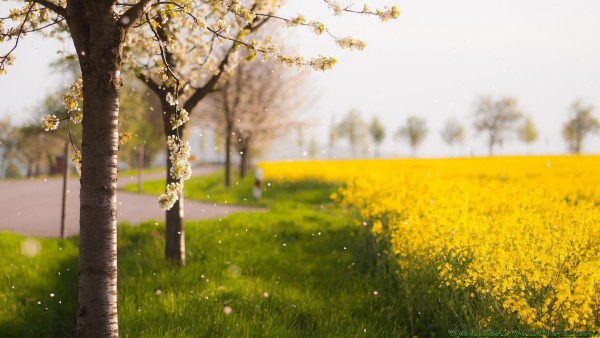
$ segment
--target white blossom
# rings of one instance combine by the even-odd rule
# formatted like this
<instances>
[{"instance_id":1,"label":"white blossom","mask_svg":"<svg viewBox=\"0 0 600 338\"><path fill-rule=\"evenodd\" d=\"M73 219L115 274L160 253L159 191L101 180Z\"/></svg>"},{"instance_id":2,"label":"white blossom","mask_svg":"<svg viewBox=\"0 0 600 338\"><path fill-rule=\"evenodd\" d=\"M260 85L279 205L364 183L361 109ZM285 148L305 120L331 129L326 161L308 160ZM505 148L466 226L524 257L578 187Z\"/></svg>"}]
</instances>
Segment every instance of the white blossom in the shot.
<instances>
[{"instance_id":1,"label":"white blossom","mask_svg":"<svg viewBox=\"0 0 600 338\"><path fill-rule=\"evenodd\" d=\"M57 129L59 124L59 119L55 116L57 115L51 114L53 115L47 115L43 116L42 121L42 125L45 130L46 131L55 130Z\"/></svg>"},{"instance_id":2,"label":"white blossom","mask_svg":"<svg viewBox=\"0 0 600 338\"><path fill-rule=\"evenodd\" d=\"M181 185L178 183L169 183L166 188L166 193L159 196L159 204L163 210L168 210L172 208L175 203L179 198L180 193L182 189Z\"/></svg>"},{"instance_id":3,"label":"white blossom","mask_svg":"<svg viewBox=\"0 0 600 338\"><path fill-rule=\"evenodd\" d=\"M79 104L83 97L83 82L82 77L79 77L70 87L66 94L64 95L63 99L65 107L66 108L71 120L75 123L81 123L83 117L83 113Z\"/></svg>"},{"instance_id":4,"label":"white blossom","mask_svg":"<svg viewBox=\"0 0 600 338\"><path fill-rule=\"evenodd\" d=\"M343 10L341 6L337 1L331 0L325 0L326 4L327 2L328 7L334 10L334 14L337 16L341 15Z\"/></svg>"},{"instance_id":5,"label":"white blossom","mask_svg":"<svg viewBox=\"0 0 600 338\"><path fill-rule=\"evenodd\" d=\"M308 23L310 25L312 30L315 34L320 35L325 32L325 25L322 23L318 21L312 21Z\"/></svg>"},{"instance_id":6,"label":"white blossom","mask_svg":"<svg viewBox=\"0 0 600 338\"><path fill-rule=\"evenodd\" d=\"M168 103L172 106L177 106L178 104L178 102L170 92L169 91L166 95L166 99Z\"/></svg>"},{"instance_id":7,"label":"white blossom","mask_svg":"<svg viewBox=\"0 0 600 338\"><path fill-rule=\"evenodd\" d=\"M74 163L76 170L79 176L81 176L81 161L82 163L81 151L77 150L76 150L72 158L72 162Z\"/></svg>"},{"instance_id":8,"label":"white blossom","mask_svg":"<svg viewBox=\"0 0 600 338\"><path fill-rule=\"evenodd\" d=\"M332 57L318 56L320 57L313 58L309 61L309 65L314 69L323 71L327 70L332 69L335 64L336 62L337 64L337 59L333 57Z\"/></svg>"},{"instance_id":9,"label":"white blossom","mask_svg":"<svg viewBox=\"0 0 600 338\"><path fill-rule=\"evenodd\" d=\"M174 136L169 136L167 139L167 145L169 149L169 159L172 165L169 172L170 176L174 179L187 180L191 175L191 165L189 161L190 156L190 147L188 142L183 143L178 137Z\"/></svg>"},{"instance_id":10,"label":"white blossom","mask_svg":"<svg viewBox=\"0 0 600 338\"><path fill-rule=\"evenodd\" d=\"M222 32L227 33L230 31L231 27L225 20L221 19L216 22L215 27L214 29L219 32Z\"/></svg>"},{"instance_id":11,"label":"white blossom","mask_svg":"<svg viewBox=\"0 0 600 338\"><path fill-rule=\"evenodd\" d=\"M178 113L179 114L175 114L171 115L170 120L171 125L173 130L174 130L186 123L189 119L189 115L186 109L180 109Z\"/></svg>"},{"instance_id":12,"label":"white blossom","mask_svg":"<svg viewBox=\"0 0 600 338\"><path fill-rule=\"evenodd\" d=\"M399 17L400 16L400 12L396 6L394 6L390 8L383 11L379 10L378 9L377 14L383 22L393 19L395 19Z\"/></svg>"},{"instance_id":13,"label":"white blossom","mask_svg":"<svg viewBox=\"0 0 600 338\"><path fill-rule=\"evenodd\" d=\"M306 19L304 15L302 14L298 14L298 16L292 18L286 21L286 25L289 27L297 26L302 25L306 23Z\"/></svg>"},{"instance_id":14,"label":"white blossom","mask_svg":"<svg viewBox=\"0 0 600 338\"><path fill-rule=\"evenodd\" d=\"M337 39L336 38L336 43L342 48L352 49L359 50L364 50L366 46L365 42L354 38L349 36L341 38Z\"/></svg>"}]
</instances>

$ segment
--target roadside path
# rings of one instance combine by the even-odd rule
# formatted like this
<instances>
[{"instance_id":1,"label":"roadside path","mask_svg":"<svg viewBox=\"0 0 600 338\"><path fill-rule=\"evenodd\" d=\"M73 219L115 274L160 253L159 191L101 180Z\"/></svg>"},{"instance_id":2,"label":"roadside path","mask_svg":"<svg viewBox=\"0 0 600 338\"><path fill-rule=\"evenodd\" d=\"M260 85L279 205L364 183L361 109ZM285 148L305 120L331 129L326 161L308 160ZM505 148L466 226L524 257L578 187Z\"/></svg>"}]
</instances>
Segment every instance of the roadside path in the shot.
<instances>
[{"instance_id":1,"label":"roadside path","mask_svg":"<svg viewBox=\"0 0 600 338\"><path fill-rule=\"evenodd\" d=\"M61 178L40 179L0 181L0 231L10 231L26 235L49 237L60 237L60 225L62 182ZM123 192L119 190L117 194L117 202L118 222L126 222L134 224L149 220L164 221L164 211L158 206L158 198L155 196ZM233 213L259 211L265 209L223 205L184 200L185 219L192 220L223 217ZM79 228L79 179L72 178L68 181L66 236L77 235ZM209 174L219 169L214 166L205 166L192 169L194 177ZM120 188L128 184L137 182L137 176L119 178L118 187ZM165 174L161 172L144 174L144 180L151 180L163 178Z\"/></svg>"}]
</instances>

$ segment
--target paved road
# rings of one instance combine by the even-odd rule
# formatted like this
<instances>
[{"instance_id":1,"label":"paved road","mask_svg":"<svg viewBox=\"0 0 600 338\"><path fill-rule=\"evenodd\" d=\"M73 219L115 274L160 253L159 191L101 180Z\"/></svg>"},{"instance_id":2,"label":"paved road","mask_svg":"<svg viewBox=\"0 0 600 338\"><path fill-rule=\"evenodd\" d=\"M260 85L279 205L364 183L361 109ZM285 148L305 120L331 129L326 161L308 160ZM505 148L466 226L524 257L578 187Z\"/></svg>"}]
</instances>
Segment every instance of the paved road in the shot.
<instances>
[{"instance_id":1,"label":"paved road","mask_svg":"<svg viewBox=\"0 0 600 338\"><path fill-rule=\"evenodd\" d=\"M45 179L0 181L0 231L11 231L26 235L49 237L60 237L61 196L62 190L62 178ZM164 220L164 211L158 206L157 197L119 191L117 196L118 206L118 221L134 224L149 220ZM189 220L221 217L238 212L259 211L263 209L202 203L186 200L184 204L185 218ZM70 179L68 183L67 214L67 236L78 234L79 226L79 179ZM202 175L216 171L216 167L200 167L193 169L193 175ZM118 186L120 187L136 181L136 177L119 178ZM164 173L145 174L144 179L148 180L162 178Z\"/></svg>"}]
</instances>

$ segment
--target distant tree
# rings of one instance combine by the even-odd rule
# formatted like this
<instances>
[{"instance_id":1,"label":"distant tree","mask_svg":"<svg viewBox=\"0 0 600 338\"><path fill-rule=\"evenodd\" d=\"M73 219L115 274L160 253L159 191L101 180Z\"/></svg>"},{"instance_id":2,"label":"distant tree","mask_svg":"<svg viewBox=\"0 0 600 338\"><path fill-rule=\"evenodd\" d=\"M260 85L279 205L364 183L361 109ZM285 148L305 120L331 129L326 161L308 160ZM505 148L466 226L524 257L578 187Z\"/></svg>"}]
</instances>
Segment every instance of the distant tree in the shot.
<instances>
[{"instance_id":1,"label":"distant tree","mask_svg":"<svg viewBox=\"0 0 600 338\"><path fill-rule=\"evenodd\" d=\"M199 150L201 162L206 160L206 157L207 139L206 128L200 128L199 137Z\"/></svg>"},{"instance_id":2,"label":"distant tree","mask_svg":"<svg viewBox=\"0 0 600 338\"><path fill-rule=\"evenodd\" d=\"M475 111L473 115L474 121L474 126L477 132L484 132L488 134L488 152L491 157L495 145L502 145L508 131L513 130L514 124L521 119L522 114L518 108L516 99L508 97L495 101L491 96L482 96L475 102Z\"/></svg>"},{"instance_id":3,"label":"distant tree","mask_svg":"<svg viewBox=\"0 0 600 338\"><path fill-rule=\"evenodd\" d=\"M5 178L6 176L6 172L11 163L17 158L17 151L18 135L19 131L17 126L12 123L8 118L3 118L5 119L0 120L0 179Z\"/></svg>"},{"instance_id":4,"label":"distant tree","mask_svg":"<svg viewBox=\"0 0 600 338\"><path fill-rule=\"evenodd\" d=\"M68 139L75 144L81 144L81 125L72 125L70 128L57 130L52 133L46 133L44 129L39 122L43 115L58 115L63 114L66 109L63 97L69 87L58 87L55 91L47 95L42 101L38 103L32 111L32 120L19 126L16 136L16 156L21 165L25 167L27 177L37 176L43 174L52 174L56 173L56 155L63 153L64 145ZM66 78L71 78L70 74L66 74Z\"/></svg>"},{"instance_id":5,"label":"distant tree","mask_svg":"<svg viewBox=\"0 0 600 338\"><path fill-rule=\"evenodd\" d=\"M570 152L578 154L581 152L584 138L589 134L596 133L600 130L600 124L596 118L592 116L593 106L584 106L580 99L571 104L571 117L563 126L563 137L567 143Z\"/></svg>"},{"instance_id":6,"label":"distant tree","mask_svg":"<svg viewBox=\"0 0 600 338\"><path fill-rule=\"evenodd\" d=\"M308 147L308 154L309 158L313 159L317 158L319 148L315 139L313 138L311 138Z\"/></svg>"},{"instance_id":7,"label":"distant tree","mask_svg":"<svg viewBox=\"0 0 600 338\"><path fill-rule=\"evenodd\" d=\"M416 149L426 137L428 132L425 119L415 116L409 116L406 121L405 125L401 126L398 130L396 134L396 138L404 139L408 142L411 148L411 156L415 157Z\"/></svg>"},{"instance_id":8,"label":"distant tree","mask_svg":"<svg viewBox=\"0 0 600 338\"><path fill-rule=\"evenodd\" d=\"M332 116L330 125L329 136L328 134L329 156L333 158L333 150L336 142L339 138L339 129L337 124L336 123L335 116Z\"/></svg>"},{"instance_id":9,"label":"distant tree","mask_svg":"<svg viewBox=\"0 0 600 338\"><path fill-rule=\"evenodd\" d=\"M40 127L38 121L24 125L19 128L17 143L17 155L21 162L26 168L26 173L27 177L31 177L38 176L42 174L49 174L54 172L55 160L55 155L59 154L64 144L64 140L59 136L47 133Z\"/></svg>"},{"instance_id":10,"label":"distant tree","mask_svg":"<svg viewBox=\"0 0 600 338\"><path fill-rule=\"evenodd\" d=\"M527 150L530 154L530 148L532 143L538 139L538 132L530 116L527 116L524 122L521 126L517 131L518 133L519 139L527 145Z\"/></svg>"},{"instance_id":11,"label":"distant tree","mask_svg":"<svg viewBox=\"0 0 600 338\"><path fill-rule=\"evenodd\" d=\"M122 89L120 100L120 108L119 131L130 133L131 139L126 143L121 145L119 149L120 153L124 155L122 158L131 168L137 167L139 155L140 147L143 147L143 167L148 167L160 152L164 151L163 121L162 112L159 99L156 95L131 74L127 74L122 78L126 85Z\"/></svg>"},{"instance_id":12,"label":"distant tree","mask_svg":"<svg viewBox=\"0 0 600 338\"><path fill-rule=\"evenodd\" d=\"M304 126L302 125L298 125L296 129L297 137L296 144L297 142L297 147L298 149L302 149L304 146Z\"/></svg>"},{"instance_id":13,"label":"distant tree","mask_svg":"<svg viewBox=\"0 0 600 338\"><path fill-rule=\"evenodd\" d=\"M366 130L366 126L364 122L361 118L359 110L351 109L347 114L340 122L337 129L339 136L347 139L351 147L352 157L356 157L356 150L357 146L361 145L365 140Z\"/></svg>"},{"instance_id":14,"label":"distant tree","mask_svg":"<svg viewBox=\"0 0 600 338\"><path fill-rule=\"evenodd\" d=\"M232 149L236 148L240 156L240 177L244 177L246 173L253 153L276 137L288 131L292 128L297 129L300 143L302 133L300 124L293 120L292 116L301 109L303 105L299 96L292 94L301 88L305 79L305 73L298 73L281 64L273 63L251 63L241 62L229 77L224 78L219 85L219 90L211 95L208 102L210 109L209 117L214 128L222 130L225 146L225 186L231 186L231 163Z\"/></svg>"},{"instance_id":15,"label":"distant tree","mask_svg":"<svg viewBox=\"0 0 600 338\"><path fill-rule=\"evenodd\" d=\"M446 121L446 122L443 128L440 132L441 137L445 143L449 145L450 151L451 153L453 144L458 143L462 143L465 137L465 133L464 126L454 119L450 119Z\"/></svg>"},{"instance_id":16,"label":"distant tree","mask_svg":"<svg viewBox=\"0 0 600 338\"><path fill-rule=\"evenodd\" d=\"M385 129L376 116L374 116L370 125L369 126L369 132L372 139L375 144L375 157L379 157L379 148L385 137Z\"/></svg>"}]
</instances>

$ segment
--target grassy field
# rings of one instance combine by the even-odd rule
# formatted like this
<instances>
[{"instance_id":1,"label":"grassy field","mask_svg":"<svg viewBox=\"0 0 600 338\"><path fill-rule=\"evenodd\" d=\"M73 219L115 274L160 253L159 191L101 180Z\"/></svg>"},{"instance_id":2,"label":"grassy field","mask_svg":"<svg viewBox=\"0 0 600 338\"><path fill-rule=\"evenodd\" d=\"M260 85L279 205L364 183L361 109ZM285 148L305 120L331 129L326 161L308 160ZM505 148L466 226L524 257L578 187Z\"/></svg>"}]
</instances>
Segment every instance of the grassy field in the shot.
<instances>
[{"instance_id":1,"label":"grassy field","mask_svg":"<svg viewBox=\"0 0 600 338\"><path fill-rule=\"evenodd\" d=\"M200 201L250 206L267 206L271 207L285 205L291 206L299 204L310 205L331 204L330 194L336 191L340 184L336 183L328 183L317 180L309 180L282 182L264 182L263 187L264 192L262 200L258 201L252 198L253 182L253 172L249 173L244 179L239 179L234 171L232 185L228 188L224 186L224 171L219 171L209 175L198 177L192 177L186 181L184 189L184 197ZM141 193L157 195L164 193L165 185L165 179L161 180L144 181ZM138 193L137 183L124 186L123 191Z\"/></svg>"},{"instance_id":2,"label":"grassy field","mask_svg":"<svg viewBox=\"0 0 600 338\"><path fill-rule=\"evenodd\" d=\"M165 263L163 256L164 246L163 223L150 222L137 226L119 225L119 311L120 332L123 337L355 337L375 336L386 337L408 335L404 325L395 284L385 272L387 266L378 259L382 249L366 229L356 227L342 211L328 199L337 185L308 181L266 185L265 197L261 204L269 206L269 213L238 214L219 220L186 223L188 265L184 268L177 268ZM30 239L10 233L1 233L0 241L0 337L68 337L74 325L77 293L77 237L65 241L49 239ZM248 198L252 183L251 178L238 182L230 192L221 186L222 173L202 178L194 178L187 183L186 196L224 203L255 203ZM158 186L162 192L160 184L147 182L146 187ZM40 251L31 257L25 255L35 253L36 242Z\"/></svg>"}]
</instances>

